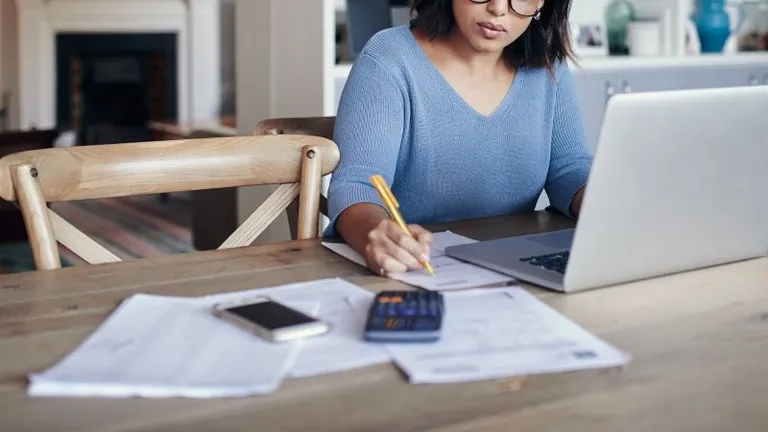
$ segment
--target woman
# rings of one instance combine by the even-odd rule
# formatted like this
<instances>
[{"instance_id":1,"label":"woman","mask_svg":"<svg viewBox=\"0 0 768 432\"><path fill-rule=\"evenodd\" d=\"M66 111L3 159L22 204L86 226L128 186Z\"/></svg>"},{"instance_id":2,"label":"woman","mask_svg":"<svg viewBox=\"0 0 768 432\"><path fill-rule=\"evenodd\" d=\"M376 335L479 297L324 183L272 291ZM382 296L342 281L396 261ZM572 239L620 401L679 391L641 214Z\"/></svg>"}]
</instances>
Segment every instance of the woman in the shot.
<instances>
[{"instance_id":1,"label":"woman","mask_svg":"<svg viewBox=\"0 0 768 432\"><path fill-rule=\"evenodd\" d=\"M341 161L331 180L329 191L330 235L338 233L350 246L364 256L370 269L386 276L421 267L420 259L426 259L433 236L420 225L453 220L475 218L533 210L541 191L545 189L553 206L567 215L577 217L591 162L584 128L566 59L571 56L568 22L569 0L412 0L412 25L386 29L372 37L359 55L349 75L338 108L334 138L340 149ZM418 239L409 238L390 218L368 177L381 173L401 205L401 213Z\"/></svg>"}]
</instances>

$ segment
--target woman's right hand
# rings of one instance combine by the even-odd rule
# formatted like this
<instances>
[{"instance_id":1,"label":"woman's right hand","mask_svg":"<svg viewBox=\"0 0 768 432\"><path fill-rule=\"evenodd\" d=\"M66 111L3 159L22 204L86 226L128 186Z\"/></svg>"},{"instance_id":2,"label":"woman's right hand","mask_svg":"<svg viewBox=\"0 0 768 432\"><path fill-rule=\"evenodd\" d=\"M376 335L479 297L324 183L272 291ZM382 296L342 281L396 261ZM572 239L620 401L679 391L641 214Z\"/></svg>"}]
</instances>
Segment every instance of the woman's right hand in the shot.
<instances>
[{"instance_id":1,"label":"woman's right hand","mask_svg":"<svg viewBox=\"0 0 768 432\"><path fill-rule=\"evenodd\" d=\"M431 233L419 225L408 225L413 237L404 232L396 222L385 218L374 228L368 234L364 253L367 264L372 270L382 275L388 276L422 268L422 261L429 261L433 237Z\"/></svg>"}]
</instances>

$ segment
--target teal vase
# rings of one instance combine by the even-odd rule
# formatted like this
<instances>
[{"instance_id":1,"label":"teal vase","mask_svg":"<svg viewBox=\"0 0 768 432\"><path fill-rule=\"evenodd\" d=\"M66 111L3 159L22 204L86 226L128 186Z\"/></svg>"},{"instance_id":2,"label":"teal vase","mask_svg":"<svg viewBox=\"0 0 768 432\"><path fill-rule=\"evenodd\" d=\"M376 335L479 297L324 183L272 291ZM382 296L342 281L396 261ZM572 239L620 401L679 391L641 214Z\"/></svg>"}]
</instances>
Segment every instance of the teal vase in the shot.
<instances>
[{"instance_id":1,"label":"teal vase","mask_svg":"<svg viewBox=\"0 0 768 432\"><path fill-rule=\"evenodd\" d=\"M696 0L696 8L691 18L695 25L700 40L701 52L706 53L718 53L722 52L726 42L731 34L729 14L725 10L725 0Z\"/></svg>"},{"instance_id":2,"label":"teal vase","mask_svg":"<svg viewBox=\"0 0 768 432\"><path fill-rule=\"evenodd\" d=\"M635 20L635 9L633 3L629 0L614 0L606 7L605 16L609 53L612 55L627 55L629 51L626 41L628 23Z\"/></svg>"}]
</instances>

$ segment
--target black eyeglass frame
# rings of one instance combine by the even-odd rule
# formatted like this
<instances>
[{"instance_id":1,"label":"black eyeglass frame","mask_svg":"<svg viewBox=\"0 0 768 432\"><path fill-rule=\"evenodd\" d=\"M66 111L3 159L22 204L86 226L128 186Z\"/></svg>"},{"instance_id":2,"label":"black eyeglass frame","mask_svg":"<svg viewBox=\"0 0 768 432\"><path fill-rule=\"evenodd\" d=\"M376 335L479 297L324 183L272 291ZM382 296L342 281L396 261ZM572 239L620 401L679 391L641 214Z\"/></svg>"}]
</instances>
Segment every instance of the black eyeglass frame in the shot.
<instances>
[{"instance_id":1,"label":"black eyeglass frame","mask_svg":"<svg viewBox=\"0 0 768 432\"><path fill-rule=\"evenodd\" d=\"M517 15L523 17L533 17L537 20L540 15L540 9L537 8L532 14L524 14L519 12L512 6L513 0L508 0L509 8ZM472 3L477 4L484 4L489 2L492 0L468 0Z\"/></svg>"}]
</instances>

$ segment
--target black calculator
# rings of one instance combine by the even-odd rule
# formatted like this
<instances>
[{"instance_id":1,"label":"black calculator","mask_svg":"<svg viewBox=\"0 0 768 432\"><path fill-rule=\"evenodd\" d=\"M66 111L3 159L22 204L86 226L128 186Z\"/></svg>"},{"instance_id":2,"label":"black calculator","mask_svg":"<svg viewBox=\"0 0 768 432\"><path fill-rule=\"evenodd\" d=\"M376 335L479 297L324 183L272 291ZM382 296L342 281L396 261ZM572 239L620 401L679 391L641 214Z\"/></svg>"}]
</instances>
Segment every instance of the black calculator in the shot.
<instances>
[{"instance_id":1,"label":"black calculator","mask_svg":"<svg viewBox=\"0 0 768 432\"><path fill-rule=\"evenodd\" d=\"M444 303L443 296L439 291L386 291L378 293L375 297L369 310L363 337L366 341L395 343L404 342L434 342L439 341L444 313Z\"/></svg>"}]
</instances>

